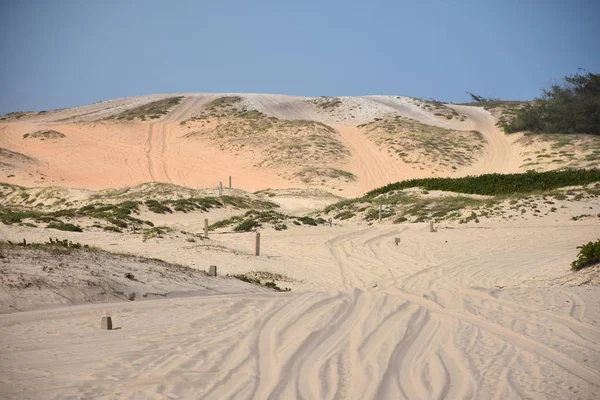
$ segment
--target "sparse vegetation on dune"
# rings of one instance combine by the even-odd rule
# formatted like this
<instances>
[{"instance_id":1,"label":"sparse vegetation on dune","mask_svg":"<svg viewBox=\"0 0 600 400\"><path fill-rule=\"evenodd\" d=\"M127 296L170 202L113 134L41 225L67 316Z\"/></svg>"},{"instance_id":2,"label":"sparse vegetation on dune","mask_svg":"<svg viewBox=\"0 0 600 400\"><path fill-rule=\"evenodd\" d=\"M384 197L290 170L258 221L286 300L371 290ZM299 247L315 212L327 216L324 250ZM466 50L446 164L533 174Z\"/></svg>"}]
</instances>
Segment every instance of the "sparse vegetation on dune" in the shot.
<instances>
[{"instance_id":1,"label":"sparse vegetation on dune","mask_svg":"<svg viewBox=\"0 0 600 400\"><path fill-rule=\"evenodd\" d=\"M336 131L331 127L319 122L300 120L284 120L268 116L256 110L248 110L238 105L236 101L219 98L218 105L181 124L192 131L183 136L189 139L199 137L213 141L219 148L231 151L249 150L258 151L262 159L257 165L263 167L272 168L284 165L311 166L319 166L324 158L333 163L351 155L339 139Z\"/></svg>"},{"instance_id":2,"label":"sparse vegetation on dune","mask_svg":"<svg viewBox=\"0 0 600 400\"><path fill-rule=\"evenodd\" d=\"M136 119L143 121L157 119L169 113L170 109L178 104L183 100L184 96L178 96L176 97L171 97L155 101L129 109L125 111L107 118L109 120L119 120L132 121Z\"/></svg>"},{"instance_id":3,"label":"sparse vegetation on dune","mask_svg":"<svg viewBox=\"0 0 600 400\"><path fill-rule=\"evenodd\" d=\"M51 139L60 139L65 137L65 135L57 131L53 130L41 130L32 133L28 133L23 135L24 140L25 139L38 139L42 140Z\"/></svg>"},{"instance_id":4,"label":"sparse vegetation on dune","mask_svg":"<svg viewBox=\"0 0 600 400\"><path fill-rule=\"evenodd\" d=\"M325 96L317 99L311 100L311 103L316 105L319 109L326 111L329 111L334 109L340 106L342 103L341 99L340 99L336 97L327 97Z\"/></svg>"},{"instance_id":5,"label":"sparse vegetation on dune","mask_svg":"<svg viewBox=\"0 0 600 400\"><path fill-rule=\"evenodd\" d=\"M296 178L305 183L316 183L317 181L321 182L323 178L326 178L340 180L346 182L352 182L357 180L356 176L350 172L334 168L325 168L311 167L307 167L293 174L293 177Z\"/></svg>"},{"instance_id":6,"label":"sparse vegetation on dune","mask_svg":"<svg viewBox=\"0 0 600 400\"><path fill-rule=\"evenodd\" d=\"M421 168L425 165L437 171L454 167L466 166L476 161L484 146L485 140L479 131L458 131L427 125L396 115L374 121L370 123L357 126L383 149L387 149L389 153L409 164L414 164L413 168Z\"/></svg>"},{"instance_id":7,"label":"sparse vegetation on dune","mask_svg":"<svg viewBox=\"0 0 600 400\"><path fill-rule=\"evenodd\" d=\"M531 170L543 170L561 168L592 168L597 167L600 163L600 135L580 134L540 134L526 133L519 139L519 143L523 145L526 150L522 153L525 162L521 167Z\"/></svg>"},{"instance_id":8,"label":"sparse vegetation on dune","mask_svg":"<svg viewBox=\"0 0 600 400\"><path fill-rule=\"evenodd\" d=\"M276 230L287 230L287 223L292 223L296 225L317 226L326 222L323 218L314 218L307 216L298 217L288 215L271 210L264 211L248 210L245 214L231 217L227 219L216 222L209 227L209 230L213 230L233 226L233 231L238 232L247 232L263 226L264 223L270 225Z\"/></svg>"}]
</instances>

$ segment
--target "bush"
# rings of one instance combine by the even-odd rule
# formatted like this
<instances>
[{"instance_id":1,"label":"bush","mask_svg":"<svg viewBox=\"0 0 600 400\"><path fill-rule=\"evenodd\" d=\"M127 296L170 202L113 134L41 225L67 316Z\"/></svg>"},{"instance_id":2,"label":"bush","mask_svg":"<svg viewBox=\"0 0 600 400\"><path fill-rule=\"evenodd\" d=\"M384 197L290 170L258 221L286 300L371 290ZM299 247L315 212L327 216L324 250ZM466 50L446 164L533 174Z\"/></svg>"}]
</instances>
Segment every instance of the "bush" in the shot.
<instances>
[{"instance_id":1,"label":"bush","mask_svg":"<svg viewBox=\"0 0 600 400\"><path fill-rule=\"evenodd\" d=\"M571 266L573 270L577 271L585 267L599 263L600 263L600 239L595 242L590 242L584 245L576 247L581 250L579 252L576 260L571 263Z\"/></svg>"},{"instance_id":2,"label":"bush","mask_svg":"<svg viewBox=\"0 0 600 400\"><path fill-rule=\"evenodd\" d=\"M522 194L556 189L561 187L583 185L600 181L600 169L548 171L544 172L531 172L515 174L490 174L475 176L469 176L461 178L435 178L415 179L393 183L374 190L367 193L364 197L368 199L396 190L418 187L428 190L438 190L469 194L494 195Z\"/></svg>"},{"instance_id":3,"label":"bush","mask_svg":"<svg viewBox=\"0 0 600 400\"><path fill-rule=\"evenodd\" d=\"M531 103L518 110L515 118L511 121L501 124L507 133L522 131L529 131L537 133L581 133L600 134L600 74L588 73L584 75L578 74L565 77L563 85L554 85L549 90L544 90L541 97L536 99Z\"/></svg>"},{"instance_id":4,"label":"bush","mask_svg":"<svg viewBox=\"0 0 600 400\"><path fill-rule=\"evenodd\" d=\"M250 231L254 228L259 227L261 226L260 222L257 221L253 219L246 219L234 228L234 231L239 232L246 232Z\"/></svg>"},{"instance_id":5,"label":"bush","mask_svg":"<svg viewBox=\"0 0 600 400\"><path fill-rule=\"evenodd\" d=\"M51 222L53 223L48 224L47 228L60 230L65 231L79 232L83 232L82 228L77 225L69 223L55 222Z\"/></svg>"}]
</instances>

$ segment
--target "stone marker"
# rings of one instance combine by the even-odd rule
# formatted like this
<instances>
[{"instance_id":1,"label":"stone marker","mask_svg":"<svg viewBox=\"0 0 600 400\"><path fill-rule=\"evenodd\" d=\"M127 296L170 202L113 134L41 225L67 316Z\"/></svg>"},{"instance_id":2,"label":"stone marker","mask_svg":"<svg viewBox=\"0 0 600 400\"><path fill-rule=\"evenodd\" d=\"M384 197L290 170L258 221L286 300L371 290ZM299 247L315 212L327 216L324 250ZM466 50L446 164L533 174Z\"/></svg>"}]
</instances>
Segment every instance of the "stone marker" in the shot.
<instances>
[{"instance_id":1,"label":"stone marker","mask_svg":"<svg viewBox=\"0 0 600 400\"><path fill-rule=\"evenodd\" d=\"M105 316L107 317L102 317L101 324L101 329L104 330L112 330L112 320L110 316Z\"/></svg>"},{"instance_id":2,"label":"stone marker","mask_svg":"<svg viewBox=\"0 0 600 400\"><path fill-rule=\"evenodd\" d=\"M217 277L217 266L215 265L210 265L209 270L209 276Z\"/></svg>"},{"instance_id":3,"label":"stone marker","mask_svg":"<svg viewBox=\"0 0 600 400\"><path fill-rule=\"evenodd\" d=\"M396 236L395 241L396 246L398 246L399 242L400 244L400 239L401 238L397 237Z\"/></svg>"},{"instance_id":4,"label":"stone marker","mask_svg":"<svg viewBox=\"0 0 600 400\"><path fill-rule=\"evenodd\" d=\"M129 301L134 301L136 297L136 293L134 292L127 294L126 296Z\"/></svg>"}]
</instances>

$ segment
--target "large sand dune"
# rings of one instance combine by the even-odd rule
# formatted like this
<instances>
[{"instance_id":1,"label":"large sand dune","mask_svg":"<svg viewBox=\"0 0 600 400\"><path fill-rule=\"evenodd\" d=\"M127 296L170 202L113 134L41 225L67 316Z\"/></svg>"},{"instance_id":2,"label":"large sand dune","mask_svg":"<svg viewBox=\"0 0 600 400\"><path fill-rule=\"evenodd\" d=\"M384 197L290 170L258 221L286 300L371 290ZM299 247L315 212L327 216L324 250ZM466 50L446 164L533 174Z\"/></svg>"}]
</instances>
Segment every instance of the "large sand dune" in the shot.
<instances>
[{"instance_id":1,"label":"large sand dune","mask_svg":"<svg viewBox=\"0 0 600 400\"><path fill-rule=\"evenodd\" d=\"M245 94L175 94L148 96L108 101L75 108L5 117L0 123L0 147L29 156L39 161L36 165L14 166L5 162L0 170L0 179L26 186L54 185L92 189L131 186L150 181L173 183L195 188L214 187L230 175L234 177L236 187L246 190L257 190L269 188L320 187L348 196L401 179L426 176L462 176L476 173L518 171L521 164L516 136L508 138L495 127L493 116L481 108L439 105L446 110L456 110L462 117L449 120L422 101L398 96L378 96L323 98L308 98L278 95ZM276 169L263 166L270 155L252 145L231 149L219 142L220 134L208 140L200 135L190 137L198 125L183 123L201 114L211 102L227 96L240 99L240 106L247 110L254 110L283 121L313 121L335 127L339 138L347 147L350 156L343 159L318 156L320 167L339 169L355 175L355 181L338 181L325 174L323 183L318 180L308 183L294 178L302 168L314 166L310 163L290 162L288 166L279 164ZM487 142L484 152L474 164L455 170L432 171L430 164L420 168L412 168L388 156L384 148L377 148L357 126L389 115L396 115L431 126L462 130L480 131ZM157 119L125 121L110 119L150 103L175 97L182 96L183 100ZM64 137L44 140L26 139L22 136L46 129L60 132ZM231 116L223 114L202 129L214 129L215 124L231 122ZM276 145L278 139L272 136L275 130L264 132L261 142ZM276 157L281 150L273 146L271 156ZM291 122L288 128L288 135L295 134ZM310 153L310 149L302 148L301 152Z\"/></svg>"}]
</instances>

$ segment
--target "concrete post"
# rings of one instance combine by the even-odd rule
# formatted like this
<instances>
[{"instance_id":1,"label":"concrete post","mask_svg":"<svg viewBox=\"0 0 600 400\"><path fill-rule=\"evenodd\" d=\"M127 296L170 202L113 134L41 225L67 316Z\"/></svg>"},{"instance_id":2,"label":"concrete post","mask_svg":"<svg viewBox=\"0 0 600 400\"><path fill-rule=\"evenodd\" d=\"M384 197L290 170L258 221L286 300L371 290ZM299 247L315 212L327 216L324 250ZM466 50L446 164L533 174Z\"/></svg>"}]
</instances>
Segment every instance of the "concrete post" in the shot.
<instances>
[{"instance_id":1,"label":"concrete post","mask_svg":"<svg viewBox=\"0 0 600 400\"><path fill-rule=\"evenodd\" d=\"M256 237L255 235L256 240L255 245L255 256L259 256L260 254L260 232L256 232Z\"/></svg>"},{"instance_id":2,"label":"concrete post","mask_svg":"<svg viewBox=\"0 0 600 400\"><path fill-rule=\"evenodd\" d=\"M206 217L204 220L204 229L205 237L208 237L208 226L209 228L208 220Z\"/></svg>"},{"instance_id":3,"label":"concrete post","mask_svg":"<svg viewBox=\"0 0 600 400\"><path fill-rule=\"evenodd\" d=\"M232 178L233 177L229 176L229 189L232 189Z\"/></svg>"},{"instance_id":4,"label":"concrete post","mask_svg":"<svg viewBox=\"0 0 600 400\"><path fill-rule=\"evenodd\" d=\"M209 276L217 277L217 266L215 265L210 265L209 270Z\"/></svg>"},{"instance_id":5,"label":"concrete post","mask_svg":"<svg viewBox=\"0 0 600 400\"><path fill-rule=\"evenodd\" d=\"M112 330L112 320L110 316L106 316L108 317L102 317L101 324L101 329L104 330Z\"/></svg>"}]
</instances>

